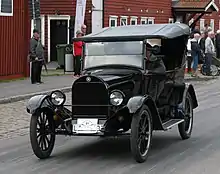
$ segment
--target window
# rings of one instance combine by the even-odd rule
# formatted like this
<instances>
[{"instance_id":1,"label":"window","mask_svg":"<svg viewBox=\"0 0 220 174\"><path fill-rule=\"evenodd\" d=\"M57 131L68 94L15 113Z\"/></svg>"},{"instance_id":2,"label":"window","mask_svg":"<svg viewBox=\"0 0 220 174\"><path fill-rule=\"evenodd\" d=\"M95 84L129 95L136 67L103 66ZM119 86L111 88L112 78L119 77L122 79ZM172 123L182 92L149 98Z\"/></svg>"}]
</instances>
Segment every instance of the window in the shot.
<instances>
[{"instance_id":1,"label":"window","mask_svg":"<svg viewBox=\"0 0 220 174\"><path fill-rule=\"evenodd\" d=\"M213 32L214 30L214 19L211 19L210 22L210 26Z\"/></svg>"},{"instance_id":2,"label":"window","mask_svg":"<svg viewBox=\"0 0 220 174\"><path fill-rule=\"evenodd\" d=\"M125 16L121 16L120 21L120 25L122 26L127 25L127 18L129 17Z\"/></svg>"},{"instance_id":3,"label":"window","mask_svg":"<svg viewBox=\"0 0 220 174\"><path fill-rule=\"evenodd\" d=\"M115 16L110 16L109 19L109 27L116 27L117 25L117 18L119 17Z\"/></svg>"},{"instance_id":4,"label":"window","mask_svg":"<svg viewBox=\"0 0 220 174\"><path fill-rule=\"evenodd\" d=\"M169 18L168 23L174 23L174 19L173 18Z\"/></svg>"},{"instance_id":5,"label":"window","mask_svg":"<svg viewBox=\"0 0 220 174\"><path fill-rule=\"evenodd\" d=\"M147 22L147 17L141 17L141 25L143 25L147 24L148 20Z\"/></svg>"},{"instance_id":6,"label":"window","mask_svg":"<svg viewBox=\"0 0 220 174\"><path fill-rule=\"evenodd\" d=\"M137 18L139 17L133 16L130 18L130 25L137 25Z\"/></svg>"},{"instance_id":7,"label":"window","mask_svg":"<svg viewBox=\"0 0 220 174\"><path fill-rule=\"evenodd\" d=\"M154 17L149 17L148 20L148 24L154 24Z\"/></svg>"},{"instance_id":8,"label":"window","mask_svg":"<svg viewBox=\"0 0 220 174\"><path fill-rule=\"evenodd\" d=\"M13 0L0 0L0 16L13 16Z\"/></svg>"},{"instance_id":9,"label":"window","mask_svg":"<svg viewBox=\"0 0 220 174\"><path fill-rule=\"evenodd\" d=\"M204 30L205 20L204 19L200 19L200 30Z\"/></svg>"}]
</instances>

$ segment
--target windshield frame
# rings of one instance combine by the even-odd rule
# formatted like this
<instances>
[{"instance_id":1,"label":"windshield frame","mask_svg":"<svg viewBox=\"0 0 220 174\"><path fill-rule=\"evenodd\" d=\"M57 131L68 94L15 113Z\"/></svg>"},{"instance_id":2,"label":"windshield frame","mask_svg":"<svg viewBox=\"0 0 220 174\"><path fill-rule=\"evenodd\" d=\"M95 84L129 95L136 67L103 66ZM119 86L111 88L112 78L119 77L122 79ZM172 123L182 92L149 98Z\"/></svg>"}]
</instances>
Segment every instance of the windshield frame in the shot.
<instances>
[{"instance_id":1,"label":"windshield frame","mask_svg":"<svg viewBox=\"0 0 220 174\"><path fill-rule=\"evenodd\" d=\"M82 70L88 70L97 68L112 67L124 67L134 69L139 69L144 70L145 68L145 61L146 53L145 49L146 45L144 41L142 41L142 53L140 55L142 58L142 66L138 66L126 64L122 65L123 64L102 64L89 67L85 68L85 64L86 54L86 44L94 43L98 43L100 41L95 42L96 41L92 42L85 42L85 46L84 47L85 49L83 49L83 60L82 64L83 62ZM135 40L129 41L121 41L119 40L114 42L132 42L134 41L135 43ZM128 56L134 56L138 54L132 54ZM105 56L104 54L103 57ZM127 56L129 55L124 55ZM139 40L138 42L140 42ZM117 56L116 54L115 56Z\"/></svg>"}]
</instances>

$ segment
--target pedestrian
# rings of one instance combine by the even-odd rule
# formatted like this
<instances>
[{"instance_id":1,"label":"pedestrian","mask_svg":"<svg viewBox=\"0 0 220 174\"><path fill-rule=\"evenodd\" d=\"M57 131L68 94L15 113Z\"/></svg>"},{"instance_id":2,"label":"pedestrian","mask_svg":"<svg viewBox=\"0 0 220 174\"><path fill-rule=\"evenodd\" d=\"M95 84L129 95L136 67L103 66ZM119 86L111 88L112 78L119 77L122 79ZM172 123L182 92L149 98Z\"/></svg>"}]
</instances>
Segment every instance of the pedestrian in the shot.
<instances>
[{"instance_id":1,"label":"pedestrian","mask_svg":"<svg viewBox=\"0 0 220 174\"><path fill-rule=\"evenodd\" d=\"M219 58L220 58L220 30L217 30L216 37L215 36L216 40L215 38L216 42L216 57Z\"/></svg>"},{"instance_id":2,"label":"pedestrian","mask_svg":"<svg viewBox=\"0 0 220 174\"><path fill-rule=\"evenodd\" d=\"M86 25L84 24L83 23L81 27L82 35L85 36L86 35L87 29Z\"/></svg>"},{"instance_id":3,"label":"pedestrian","mask_svg":"<svg viewBox=\"0 0 220 174\"><path fill-rule=\"evenodd\" d=\"M205 71L206 75L210 75L210 68L212 61L212 59L215 53L215 47L213 43L212 39L214 36L214 34L211 30L209 33L208 31L208 36L205 41L205 62L206 68L205 68L206 70Z\"/></svg>"},{"instance_id":4,"label":"pedestrian","mask_svg":"<svg viewBox=\"0 0 220 174\"><path fill-rule=\"evenodd\" d=\"M201 35L199 41L198 40L201 51L201 53L199 57L199 61L198 64L199 62L198 69L200 72L201 68L201 64L204 64L205 50L205 40L207 37L208 33L203 31L201 31Z\"/></svg>"},{"instance_id":5,"label":"pedestrian","mask_svg":"<svg viewBox=\"0 0 220 174\"><path fill-rule=\"evenodd\" d=\"M81 62L83 50L83 42L81 41L75 41L77 42L73 42L74 54L74 76L80 77L78 76L80 76L81 68ZM82 31L78 30L76 33L76 37L82 37L83 34Z\"/></svg>"},{"instance_id":6,"label":"pedestrian","mask_svg":"<svg viewBox=\"0 0 220 174\"><path fill-rule=\"evenodd\" d=\"M195 33L194 36L194 37L191 41L191 54L193 62L191 63L193 64L192 69L193 69L192 74L193 77L197 77L198 75L198 65L199 57L201 53L201 50L198 42L200 38L200 34L199 33Z\"/></svg>"},{"instance_id":7,"label":"pedestrian","mask_svg":"<svg viewBox=\"0 0 220 174\"><path fill-rule=\"evenodd\" d=\"M192 67L192 63L191 48L191 40L193 39L193 35L191 32L190 37L188 40L187 47L187 54L186 65L186 69L185 73L191 73L192 69L191 71Z\"/></svg>"},{"instance_id":8,"label":"pedestrian","mask_svg":"<svg viewBox=\"0 0 220 174\"><path fill-rule=\"evenodd\" d=\"M33 36L30 41L30 46L29 55L31 63L31 83L34 84L39 84L44 83L41 80L41 75L42 67L44 63L44 48L40 40L40 35L38 30L36 29L34 29L33 32Z\"/></svg>"}]
</instances>

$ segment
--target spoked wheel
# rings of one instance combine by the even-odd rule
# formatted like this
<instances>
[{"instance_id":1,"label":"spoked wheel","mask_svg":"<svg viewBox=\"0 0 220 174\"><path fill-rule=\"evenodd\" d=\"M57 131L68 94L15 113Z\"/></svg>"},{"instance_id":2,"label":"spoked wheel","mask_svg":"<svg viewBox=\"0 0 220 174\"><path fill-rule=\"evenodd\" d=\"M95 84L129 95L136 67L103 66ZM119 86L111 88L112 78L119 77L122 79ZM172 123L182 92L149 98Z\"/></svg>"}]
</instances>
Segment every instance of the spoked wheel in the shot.
<instances>
[{"instance_id":1,"label":"spoked wheel","mask_svg":"<svg viewBox=\"0 0 220 174\"><path fill-rule=\"evenodd\" d=\"M210 66L211 75L213 76L217 76L219 72L218 71L218 70L217 66L213 65Z\"/></svg>"},{"instance_id":2,"label":"spoked wheel","mask_svg":"<svg viewBox=\"0 0 220 174\"><path fill-rule=\"evenodd\" d=\"M192 99L189 93L188 92L185 100L185 105L183 109L184 109L185 116L184 117L184 122L180 123L178 126L179 132L182 139L187 139L191 137L192 130L193 126L193 108Z\"/></svg>"},{"instance_id":3,"label":"spoked wheel","mask_svg":"<svg viewBox=\"0 0 220 174\"><path fill-rule=\"evenodd\" d=\"M47 110L41 110L36 113L37 114L32 115L30 125L30 139L32 148L34 153L38 158L43 159L47 158L50 156L54 146L55 140L55 134L54 132L55 128L53 118L49 113Z\"/></svg>"},{"instance_id":4,"label":"spoked wheel","mask_svg":"<svg viewBox=\"0 0 220 174\"><path fill-rule=\"evenodd\" d=\"M211 76L215 76L219 75L219 71L217 66L213 65L212 66L211 64L210 69ZM203 64L201 68L201 73L204 75L206 75L205 68L207 67Z\"/></svg>"},{"instance_id":5,"label":"spoked wheel","mask_svg":"<svg viewBox=\"0 0 220 174\"><path fill-rule=\"evenodd\" d=\"M149 150L150 150L152 139L152 117L149 108L145 105L144 104L138 113L133 115L131 126L131 138L130 136L131 151L133 155L135 160L140 163L144 162L147 159Z\"/></svg>"}]
</instances>

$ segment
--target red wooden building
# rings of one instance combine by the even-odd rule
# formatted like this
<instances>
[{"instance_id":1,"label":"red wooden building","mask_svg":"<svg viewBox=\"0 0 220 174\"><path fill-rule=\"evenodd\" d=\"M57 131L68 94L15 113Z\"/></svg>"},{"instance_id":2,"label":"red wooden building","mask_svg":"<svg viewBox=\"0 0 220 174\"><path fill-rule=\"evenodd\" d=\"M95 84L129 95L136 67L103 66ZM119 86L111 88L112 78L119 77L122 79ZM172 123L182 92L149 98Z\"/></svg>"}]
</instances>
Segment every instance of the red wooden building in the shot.
<instances>
[{"instance_id":1,"label":"red wooden building","mask_svg":"<svg viewBox=\"0 0 220 174\"><path fill-rule=\"evenodd\" d=\"M88 33L95 31L103 27L125 25L147 24L162 23L171 23L177 20L191 23L196 20L197 25L203 27L205 23L210 24L216 31L219 27L219 16L218 9L219 3L212 0L163 0L158 1L152 0L138 0L134 1L130 0L87 0L86 6L85 23L87 26ZM30 33L33 28L33 20L30 28L28 22L28 4L27 0L12 0L12 13L7 16L1 16L4 13L0 13L0 36L1 41L0 46L0 80L4 76L22 76L26 74L28 68L26 59L27 55L29 42ZM42 42L46 49L46 59L49 61L56 61L56 44L71 43L71 39L74 35L74 23L76 8L76 0L40 0L41 8L41 32Z\"/></svg>"},{"instance_id":2,"label":"red wooden building","mask_svg":"<svg viewBox=\"0 0 220 174\"><path fill-rule=\"evenodd\" d=\"M0 79L21 77L27 75L28 64L27 63L27 51L28 53L27 45L29 37L29 28L28 24L29 20L28 15L28 6L25 0L11 0L9 1L0 1Z\"/></svg>"}]
</instances>

